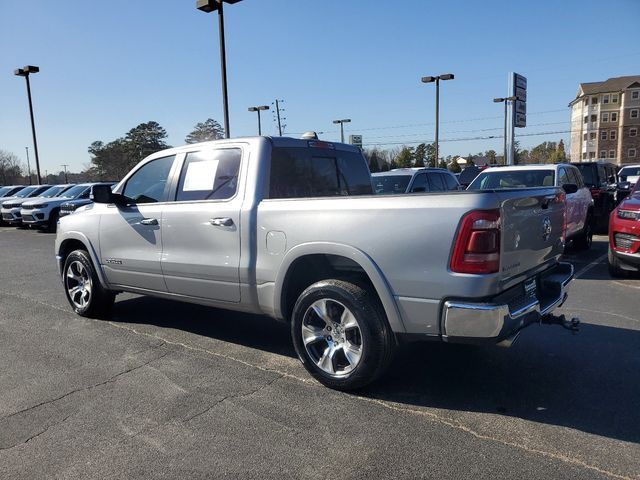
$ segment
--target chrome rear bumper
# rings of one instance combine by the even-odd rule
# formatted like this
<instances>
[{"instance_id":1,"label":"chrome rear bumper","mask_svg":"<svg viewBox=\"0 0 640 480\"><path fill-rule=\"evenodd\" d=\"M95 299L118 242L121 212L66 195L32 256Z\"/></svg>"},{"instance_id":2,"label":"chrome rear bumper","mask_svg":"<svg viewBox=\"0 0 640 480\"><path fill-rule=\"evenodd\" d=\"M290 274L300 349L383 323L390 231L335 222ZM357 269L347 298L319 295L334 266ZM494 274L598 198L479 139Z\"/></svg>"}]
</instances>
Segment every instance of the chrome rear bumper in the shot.
<instances>
[{"instance_id":1,"label":"chrome rear bumper","mask_svg":"<svg viewBox=\"0 0 640 480\"><path fill-rule=\"evenodd\" d=\"M445 302L442 315L443 339L450 342L469 343L498 343L515 335L523 328L533 323L539 323L544 315L549 314L564 302L567 296L566 289L574 274L573 265L561 262L549 270L513 288L511 293L500 295L492 299L482 301L450 300ZM524 285L535 280L536 288L535 293L527 292Z\"/></svg>"}]
</instances>

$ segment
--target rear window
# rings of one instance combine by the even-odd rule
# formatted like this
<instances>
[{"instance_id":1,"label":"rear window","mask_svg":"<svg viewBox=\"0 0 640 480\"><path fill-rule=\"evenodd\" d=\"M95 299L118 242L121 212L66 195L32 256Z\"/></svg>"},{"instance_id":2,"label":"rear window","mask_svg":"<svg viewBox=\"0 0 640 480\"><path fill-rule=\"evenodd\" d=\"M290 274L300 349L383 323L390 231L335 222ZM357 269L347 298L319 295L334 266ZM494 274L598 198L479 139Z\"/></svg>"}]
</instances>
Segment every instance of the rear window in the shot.
<instances>
[{"instance_id":1,"label":"rear window","mask_svg":"<svg viewBox=\"0 0 640 480\"><path fill-rule=\"evenodd\" d=\"M357 153L330 149L312 148L289 148L277 147L272 150L269 197L273 199L284 198L303 198L360 195L369 195L373 193L370 173L363 156Z\"/></svg>"},{"instance_id":2,"label":"rear window","mask_svg":"<svg viewBox=\"0 0 640 480\"><path fill-rule=\"evenodd\" d=\"M411 175L376 175L372 177L373 187L376 194L404 194L411 179Z\"/></svg>"},{"instance_id":3,"label":"rear window","mask_svg":"<svg viewBox=\"0 0 640 480\"><path fill-rule=\"evenodd\" d=\"M545 187L554 186L555 175L553 170L534 170L506 171L485 172L481 173L468 187L469 190L505 189L518 188Z\"/></svg>"}]
</instances>

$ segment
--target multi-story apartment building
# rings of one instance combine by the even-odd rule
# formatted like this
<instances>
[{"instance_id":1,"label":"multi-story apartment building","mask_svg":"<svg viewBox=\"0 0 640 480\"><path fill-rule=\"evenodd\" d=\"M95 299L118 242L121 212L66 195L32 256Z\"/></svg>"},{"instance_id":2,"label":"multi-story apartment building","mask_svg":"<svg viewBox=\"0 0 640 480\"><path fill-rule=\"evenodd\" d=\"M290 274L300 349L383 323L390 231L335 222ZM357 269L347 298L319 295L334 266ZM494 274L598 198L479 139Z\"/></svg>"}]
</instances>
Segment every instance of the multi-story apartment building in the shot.
<instances>
[{"instance_id":1,"label":"multi-story apartment building","mask_svg":"<svg viewBox=\"0 0 640 480\"><path fill-rule=\"evenodd\" d=\"M600 82L581 83L576 98L568 105L571 109L571 160L575 162L584 161L606 160L619 165L633 163L640 163L640 76L627 76L613 78Z\"/></svg>"}]
</instances>

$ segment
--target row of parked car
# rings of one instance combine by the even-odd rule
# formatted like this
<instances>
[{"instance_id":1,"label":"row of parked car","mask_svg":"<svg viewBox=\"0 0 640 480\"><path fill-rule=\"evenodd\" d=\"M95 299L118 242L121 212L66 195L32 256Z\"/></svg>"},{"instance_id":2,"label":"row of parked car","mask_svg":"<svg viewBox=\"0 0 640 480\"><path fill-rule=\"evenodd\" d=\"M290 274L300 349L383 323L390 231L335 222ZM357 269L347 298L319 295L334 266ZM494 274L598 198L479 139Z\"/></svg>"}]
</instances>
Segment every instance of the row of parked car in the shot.
<instances>
[{"instance_id":1,"label":"row of parked car","mask_svg":"<svg viewBox=\"0 0 640 480\"><path fill-rule=\"evenodd\" d=\"M51 232L55 232L59 218L73 212L77 209L92 202L90 195L93 185L113 185L112 182L102 183L64 184L56 185L16 185L0 187L0 195L1 215L0 224L46 229Z\"/></svg>"},{"instance_id":2,"label":"row of parked car","mask_svg":"<svg viewBox=\"0 0 640 480\"><path fill-rule=\"evenodd\" d=\"M377 194L398 194L463 190L478 191L542 187L561 187L565 192L567 209L566 220L566 240L580 249L590 249L594 230L610 234L609 264L611 275L623 276L630 271L637 271L640 266L640 233L640 194L637 186L640 175L640 165L629 165L619 169L615 165L604 162L586 162L577 164L531 165L513 166L469 167L460 174L454 175L445 169L433 168L405 168L372 174L373 187Z\"/></svg>"}]
</instances>

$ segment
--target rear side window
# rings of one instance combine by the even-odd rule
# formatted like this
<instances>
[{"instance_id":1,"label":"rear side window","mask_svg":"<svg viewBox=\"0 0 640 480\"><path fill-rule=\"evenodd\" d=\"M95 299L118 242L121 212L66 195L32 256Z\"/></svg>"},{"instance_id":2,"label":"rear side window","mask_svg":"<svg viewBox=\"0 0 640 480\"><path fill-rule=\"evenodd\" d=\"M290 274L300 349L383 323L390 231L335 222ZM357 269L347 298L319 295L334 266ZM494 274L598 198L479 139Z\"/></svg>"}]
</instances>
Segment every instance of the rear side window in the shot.
<instances>
[{"instance_id":1,"label":"rear side window","mask_svg":"<svg viewBox=\"0 0 640 480\"><path fill-rule=\"evenodd\" d=\"M364 158L359 153L316 148L276 148L272 150L269 197L273 199L284 198L300 198L363 195L369 195L373 193L370 173Z\"/></svg>"},{"instance_id":2,"label":"rear side window","mask_svg":"<svg viewBox=\"0 0 640 480\"><path fill-rule=\"evenodd\" d=\"M139 169L128 179L122 194L134 203L152 203L164 201L164 194L167 181L172 165L175 159L175 155L154 160L147 163Z\"/></svg>"},{"instance_id":3,"label":"rear side window","mask_svg":"<svg viewBox=\"0 0 640 480\"><path fill-rule=\"evenodd\" d=\"M238 178L242 152L240 148L232 148L192 152L187 154L180 176L176 197L176 201L213 200L221 200L228 199L234 196L237 190Z\"/></svg>"}]
</instances>

